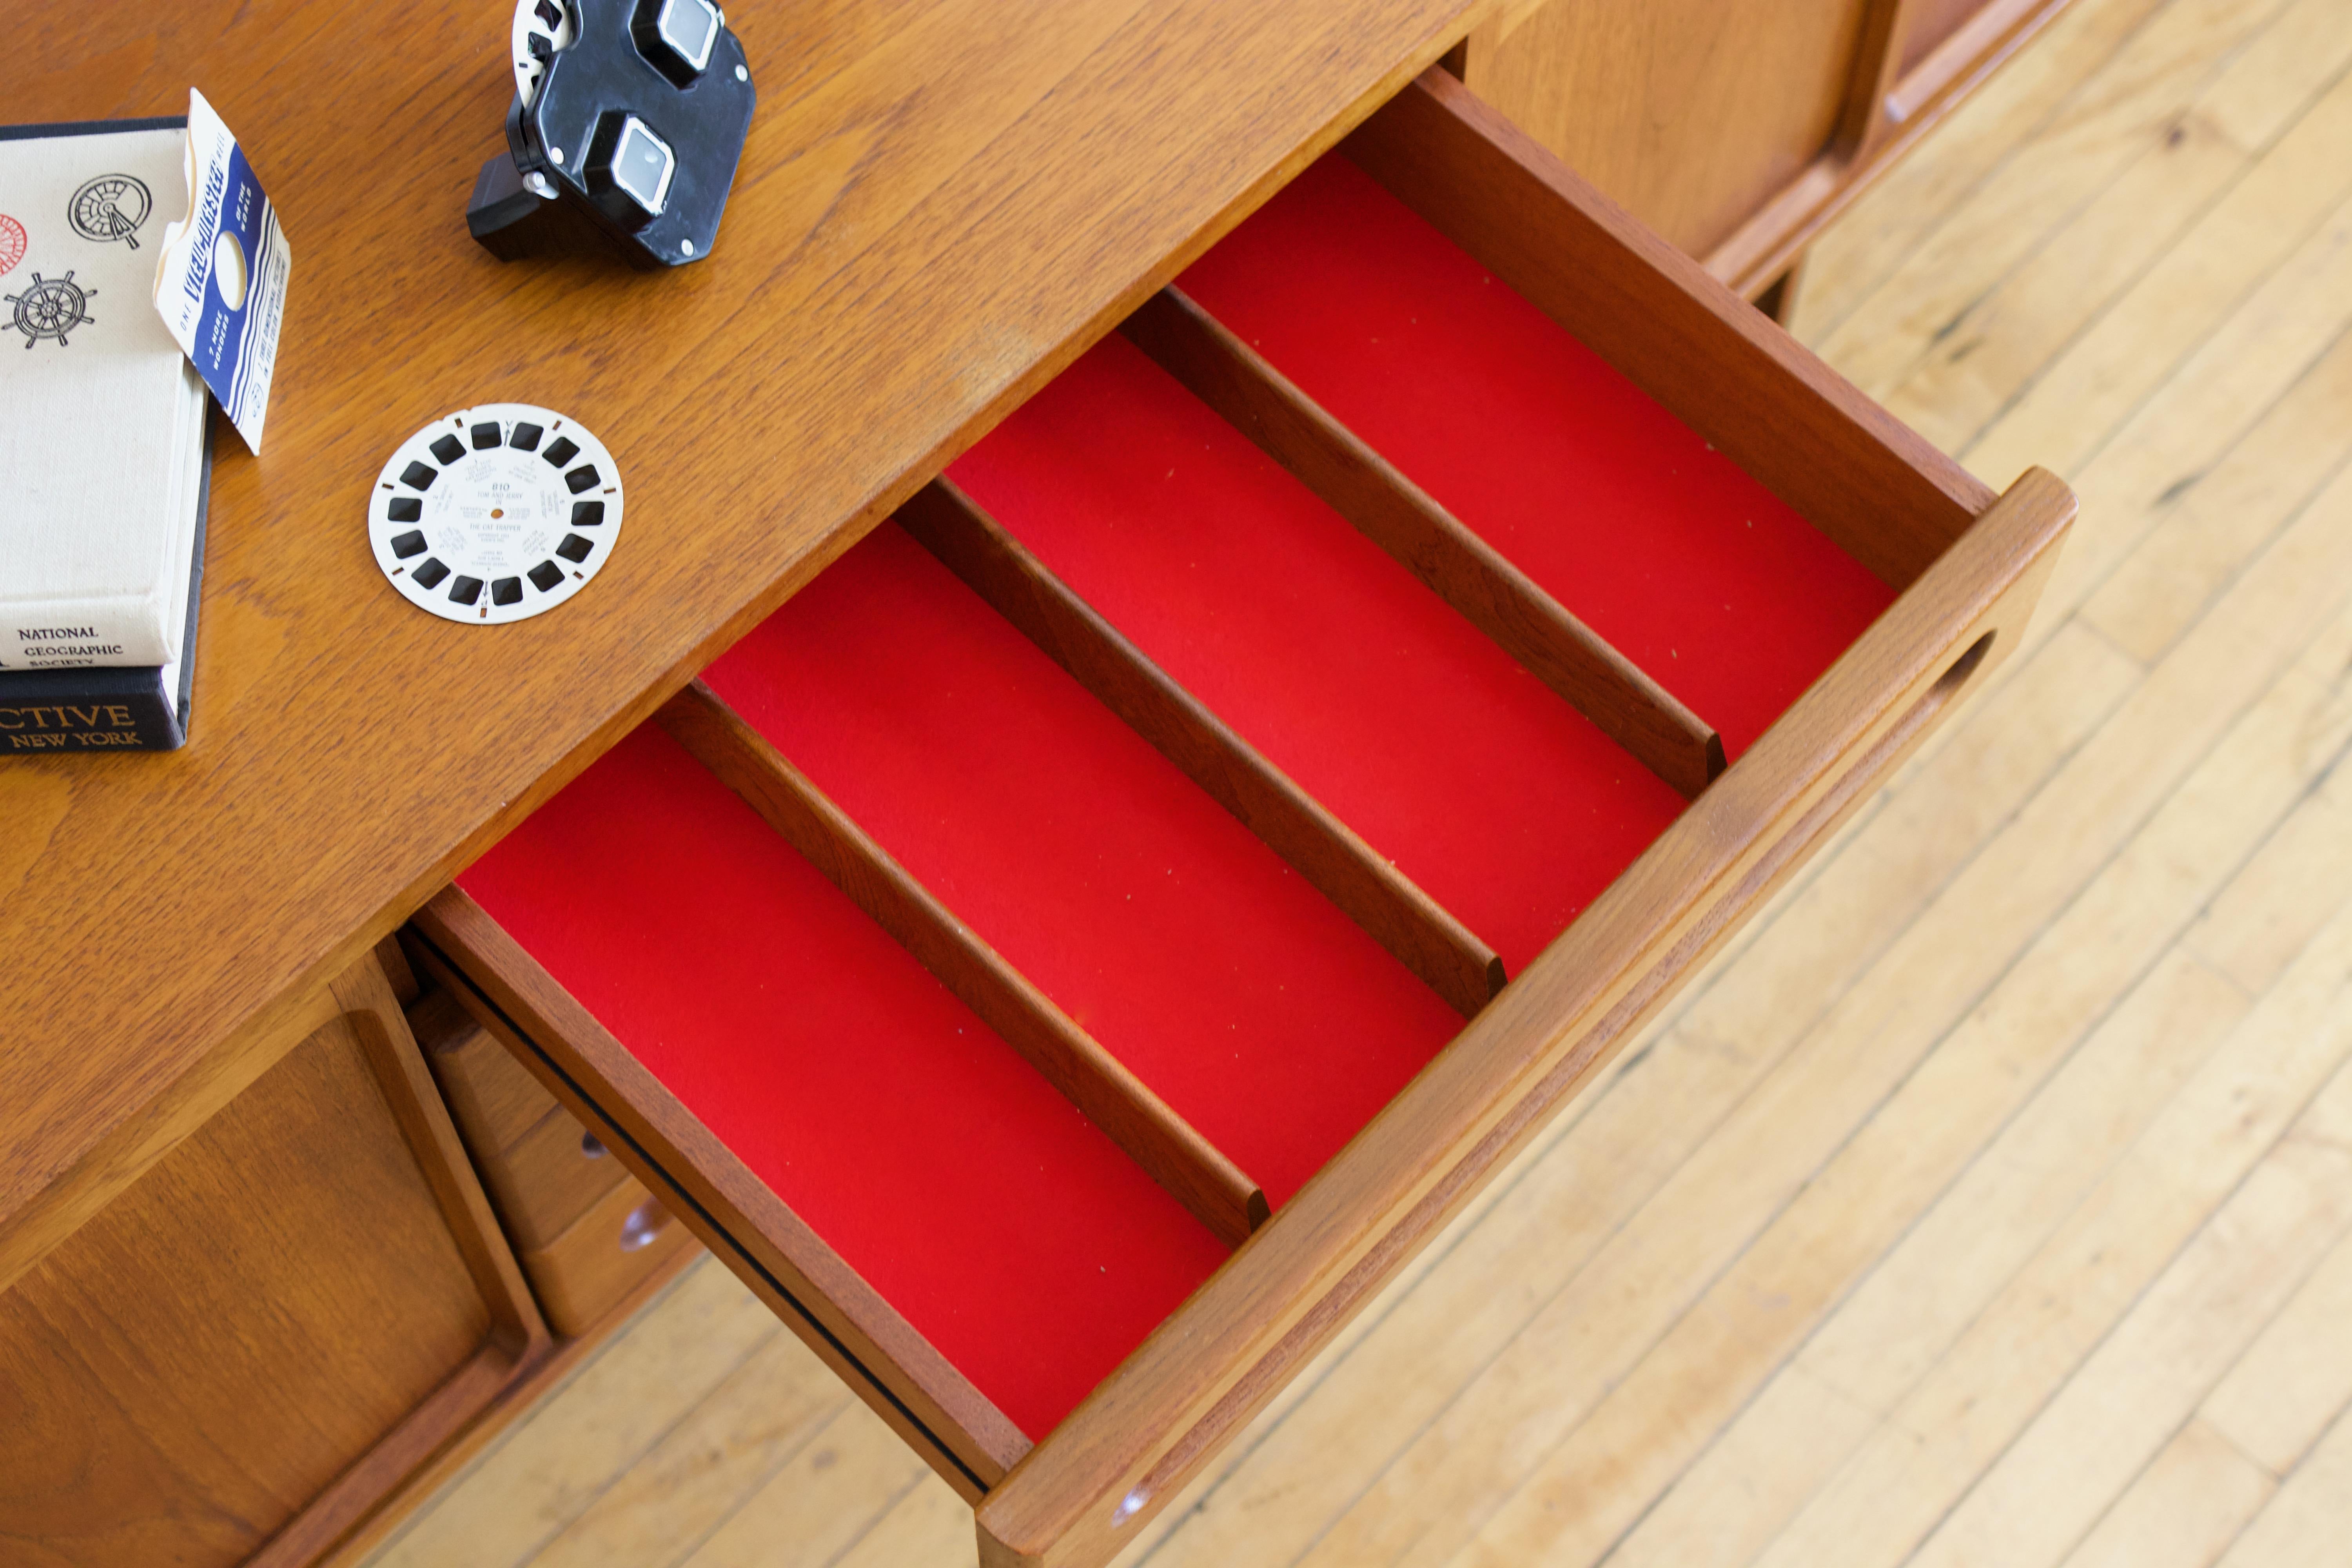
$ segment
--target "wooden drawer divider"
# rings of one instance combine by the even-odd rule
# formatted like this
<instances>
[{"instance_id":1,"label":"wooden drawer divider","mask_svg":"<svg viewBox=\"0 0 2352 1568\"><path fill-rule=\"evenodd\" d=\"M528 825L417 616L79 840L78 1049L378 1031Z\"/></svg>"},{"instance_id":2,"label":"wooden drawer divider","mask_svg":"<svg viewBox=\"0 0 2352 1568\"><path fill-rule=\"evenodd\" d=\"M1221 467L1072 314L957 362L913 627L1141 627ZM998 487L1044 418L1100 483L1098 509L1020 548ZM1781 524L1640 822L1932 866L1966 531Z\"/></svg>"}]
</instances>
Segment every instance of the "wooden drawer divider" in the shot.
<instances>
[{"instance_id":1,"label":"wooden drawer divider","mask_svg":"<svg viewBox=\"0 0 2352 1568\"><path fill-rule=\"evenodd\" d=\"M916 495L897 514L899 525L1111 710L1253 832L1465 1017L1473 1016L1504 987L1504 965L1494 951L1149 658L949 479L940 478Z\"/></svg>"},{"instance_id":2,"label":"wooden drawer divider","mask_svg":"<svg viewBox=\"0 0 2352 1568\"><path fill-rule=\"evenodd\" d=\"M1727 765L1724 746L1714 730L1273 367L1262 355L1172 285L1150 299L1122 324L1121 332L1198 398L1315 492L1329 506L1686 799L1696 797Z\"/></svg>"},{"instance_id":3,"label":"wooden drawer divider","mask_svg":"<svg viewBox=\"0 0 2352 1568\"><path fill-rule=\"evenodd\" d=\"M1228 1246L1239 1246L1270 1212L1261 1188L945 906L735 711L698 679L657 712L663 728L905 948Z\"/></svg>"}]
</instances>

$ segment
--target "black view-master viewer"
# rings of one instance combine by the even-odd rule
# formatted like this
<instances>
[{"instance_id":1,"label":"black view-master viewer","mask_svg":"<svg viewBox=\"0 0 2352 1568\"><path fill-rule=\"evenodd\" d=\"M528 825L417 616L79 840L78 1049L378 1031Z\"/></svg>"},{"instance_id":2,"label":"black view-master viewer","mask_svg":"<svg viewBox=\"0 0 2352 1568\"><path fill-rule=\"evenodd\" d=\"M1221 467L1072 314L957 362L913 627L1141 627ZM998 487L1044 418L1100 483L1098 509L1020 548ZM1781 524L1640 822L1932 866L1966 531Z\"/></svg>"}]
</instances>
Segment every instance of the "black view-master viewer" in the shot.
<instances>
[{"instance_id":1,"label":"black view-master viewer","mask_svg":"<svg viewBox=\"0 0 2352 1568\"><path fill-rule=\"evenodd\" d=\"M640 269L683 265L709 254L757 98L741 46L711 0L520 0L511 32L517 94L505 121L509 151L484 164L467 213L475 238L503 260L602 243Z\"/></svg>"}]
</instances>

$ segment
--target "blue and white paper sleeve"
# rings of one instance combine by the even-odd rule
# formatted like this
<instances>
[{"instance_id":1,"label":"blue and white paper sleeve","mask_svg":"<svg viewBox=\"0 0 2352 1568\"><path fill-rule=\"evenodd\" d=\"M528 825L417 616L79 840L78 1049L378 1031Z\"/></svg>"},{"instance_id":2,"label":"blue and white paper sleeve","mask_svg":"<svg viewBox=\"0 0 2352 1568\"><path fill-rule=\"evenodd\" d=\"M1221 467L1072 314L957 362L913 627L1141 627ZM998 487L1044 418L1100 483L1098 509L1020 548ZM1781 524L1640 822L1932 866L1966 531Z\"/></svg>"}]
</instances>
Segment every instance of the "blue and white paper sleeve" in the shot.
<instances>
[{"instance_id":1,"label":"blue and white paper sleeve","mask_svg":"<svg viewBox=\"0 0 2352 1568\"><path fill-rule=\"evenodd\" d=\"M188 217L167 228L155 286L156 309L249 447L257 454L260 449L291 257L273 209L236 141L201 94L192 89L187 137Z\"/></svg>"}]
</instances>

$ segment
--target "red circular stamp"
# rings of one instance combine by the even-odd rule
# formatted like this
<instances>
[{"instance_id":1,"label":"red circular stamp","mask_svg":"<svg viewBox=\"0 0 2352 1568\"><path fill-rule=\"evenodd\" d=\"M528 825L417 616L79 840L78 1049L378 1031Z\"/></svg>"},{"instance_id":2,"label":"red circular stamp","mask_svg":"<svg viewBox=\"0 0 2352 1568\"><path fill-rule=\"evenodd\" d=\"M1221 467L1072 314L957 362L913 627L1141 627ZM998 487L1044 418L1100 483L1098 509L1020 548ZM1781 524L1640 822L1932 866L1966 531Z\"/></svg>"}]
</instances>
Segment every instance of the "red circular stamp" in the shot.
<instances>
[{"instance_id":1,"label":"red circular stamp","mask_svg":"<svg viewBox=\"0 0 2352 1568\"><path fill-rule=\"evenodd\" d=\"M20 223L5 214L0 214L0 276L8 273L23 259L27 247L27 238L26 231Z\"/></svg>"}]
</instances>

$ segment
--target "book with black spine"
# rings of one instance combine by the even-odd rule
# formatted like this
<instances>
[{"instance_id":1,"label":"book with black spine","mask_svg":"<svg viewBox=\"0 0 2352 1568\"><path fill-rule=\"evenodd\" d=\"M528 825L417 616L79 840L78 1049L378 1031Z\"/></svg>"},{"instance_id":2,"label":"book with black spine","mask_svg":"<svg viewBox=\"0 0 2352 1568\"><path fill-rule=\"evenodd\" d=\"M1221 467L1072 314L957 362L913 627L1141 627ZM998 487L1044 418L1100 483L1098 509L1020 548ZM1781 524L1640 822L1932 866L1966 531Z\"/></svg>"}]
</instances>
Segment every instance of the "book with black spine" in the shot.
<instances>
[{"instance_id":1,"label":"book with black spine","mask_svg":"<svg viewBox=\"0 0 2352 1568\"><path fill-rule=\"evenodd\" d=\"M66 751L175 749L186 737L210 456L207 390L155 308L156 264L167 226L184 216L189 202L186 120L173 119L0 128L0 755Z\"/></svg>"},{"instance_id":2,"label":"book with black spine","mask_svg":"<svg viewBox=\"0 0 2352 1568\"><path fill-rule=\"evenodd\" d=\"M208 430L200 444L201 462L182 636L172 661L156 667L78 666L56 668L0 670L0 753L177 749L185 742L191 699L208 501L211 446Z\"/></svg>"}]
</instances>

